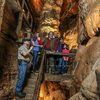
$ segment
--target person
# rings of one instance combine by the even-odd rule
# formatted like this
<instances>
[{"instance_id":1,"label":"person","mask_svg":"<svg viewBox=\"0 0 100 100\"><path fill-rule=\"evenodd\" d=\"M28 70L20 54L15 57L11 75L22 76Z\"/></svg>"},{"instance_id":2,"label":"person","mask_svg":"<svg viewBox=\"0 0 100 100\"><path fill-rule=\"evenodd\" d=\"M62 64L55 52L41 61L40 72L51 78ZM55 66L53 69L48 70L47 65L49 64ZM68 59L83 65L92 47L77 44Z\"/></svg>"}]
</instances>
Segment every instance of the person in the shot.
<instances>
[{"instance_id":1,"label":"person","mask_svg":"<svg viewBox=\"0 0 100 100\"><path fill-rule=\"evenodd\" d=\"M38 63L39 56L38 55L40 51L40 48L42 48L42 45L40 45L38 40L39 34L40 33L35 33L35 36L31 39L31 43L33 47L33 51L32 49L33 53L32 65L32 69L33 71L30 71L33 72L35 70L36 70L36 66Z\"/></svg>"},{"instance_id":2,"label":"person","mask_svg":"<svg viewBox=\"0 0 100 100\"><path fill-rule=\"evenodd\" d=\"M57 70L56 74L59 74L61 70L62 57L63 56L59 56L57 59L58 63L57 62L56 72ZM64 43L63 39L61 38L60 38L57 50L58 53L61 53L63 49Z\"/></svg>"},{"instance_id":3,"label":"person","mask_svg":"<svg viewBox=\"0 0 100 100\"><path fill-rule=\"evenodd\" d=\"M64 43L63 39L61 37L58 45L57 52L62 52L63 47Z\"/></svg>"},{"instance_id":4,"label":"person","mask_svg":"<svg viewBox=\"0 0 100 100\"><path fill-rule=\"evenodd\" d=\"M23 45L19 47L18 52L18 79L16 85L16 96L20 97L21 98L25 97L26 93L22 92L24 84L25 78L26 78L27 68L28 63L30 60L30 53L33 47L31 46L30 48L30 41L28 39L24 39L23 44Z\"/></svg>"},{"instance_id":5,"label":"person","mask_svg":"<svg viewBox=\"0 0 100 100\"><path fill-rule=\"evenodd\" d=\"M68 63L69 57L67 56L63 56L62 67L62 73L63 73L67 72L68 68ZM64 49L63 47L62 53L66 53L65 54L70 52L68 49L67 45L65 43L64 45Z\"/></svg>"},{"instance_id":6,"label":"person","mask_svg":"<svg viewBox=\"0 0 100 100\"><path fill-rule=\"evenodd\" d=\"M55 52L57 49L57 45L58 45L56 40L57 40L54 35L53 32L49 32L48 34L48 38L46 40L45 38L44 44L44 48L48 54L50 52ZM47 71L46 69L47 72L51 70L48 69L52 68L49 66L55 66L55 64L54 57L50 55L51 56L47 56L47 69L46 67Z\"/></svg>"},{"instance_id":7,"label":"person","mask_svg":"<svg viewBox=\"0 0 100 100\"><path fill-rule=\"evenodd\" d=\"M63 56L59 61L59 66L58 64L59 68L61 68L60 74L61 72L62 74L66 72L67 72L68 68L68 61L69 57L65 56ZM67 54L65 53L69 53L69 51L66 44L63 45L62 53Z\"/></svg>"},{"instance_id":8,"label":"person","mask_svg":"<svg viewBox=\"0 0 100 100\"><path fill-rule=\"evenodd\" d=\"M39 43L40 46L42 47L43 45L43 39L42 41L41 37L38 37L37 39ZM41 53L42 48L40 48L40 53L38 54L42 54Z\"/></svg>"}]
</instances>

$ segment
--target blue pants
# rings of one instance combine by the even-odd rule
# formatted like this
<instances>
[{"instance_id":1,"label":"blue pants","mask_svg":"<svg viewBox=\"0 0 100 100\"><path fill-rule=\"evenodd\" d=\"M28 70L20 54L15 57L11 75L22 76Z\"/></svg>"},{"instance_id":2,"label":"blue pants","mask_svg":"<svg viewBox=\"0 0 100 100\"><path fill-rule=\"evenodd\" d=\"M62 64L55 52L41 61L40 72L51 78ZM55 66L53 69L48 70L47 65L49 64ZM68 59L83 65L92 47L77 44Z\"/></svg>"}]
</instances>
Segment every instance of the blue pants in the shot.
<instances>
[{"instance_id":1,"label":"blue pants","mask_svg":"<svg viewBox=\"0 0 100 100\"><path fill-rule=\"evenodd\" d=\"M68 68L68 61L67 61L63 59L62 62L62 73L66 73Z\"/></svg>"},{"instance_id":2,"label":"blue pants","mask_svg":"<svg viewBox=\"0 0 100 100\"><path fill-rule=\"evenodd\" d=\"M22 60L18 66L18 78L16 86L16 92L21 92L23 88L24 82L26 77L27 69L27 62L23 61Z\"/></svg>"},{"instance_id":3,"label":"blue pants","mask_svg":"<svg viewBox=\"0 0 100 100\"><path fill-rule=\"evenodd\" d=\"M33 67L35 67L38 63L39 56L38 55L39 51L33 51L33 60L32 61ZM33 68L33 69L34 69L35 68Z\"/></svg>"},{"instance_id":4,"label":"blue pants","mask_svg":"<svg viewBox=\"0 0 100 100\"><path fill-rule=\"evenodd\" d=\"M59 58L58 70L60 73L64 73L67 72L68 67L67 63L68 65L68 61L64 60L63 58Z\"/></svg>"}]
</instances>

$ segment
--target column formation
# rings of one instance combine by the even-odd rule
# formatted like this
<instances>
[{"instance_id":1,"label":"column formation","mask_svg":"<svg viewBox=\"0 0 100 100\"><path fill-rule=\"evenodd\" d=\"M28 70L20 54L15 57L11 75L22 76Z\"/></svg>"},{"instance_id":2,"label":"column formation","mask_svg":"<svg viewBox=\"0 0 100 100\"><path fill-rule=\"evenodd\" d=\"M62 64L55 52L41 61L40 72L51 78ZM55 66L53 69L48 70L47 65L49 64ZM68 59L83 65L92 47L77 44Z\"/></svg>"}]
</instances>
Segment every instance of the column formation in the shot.
<instances>
[{"instance_id":1,"label":"column formation","mask_svg":"<svg viewBox=\"0 0 100 100\"><path fill-rule=\"evenodd\" d=\"M51 31L56 33L59 34L60 34L59 29L60 21L60 17L61 9L63 2L63 0L44 0L44 5L41 17L40 28L40 30L42 33L47 32L47 33Z\"/></svg>"}]
</instances>

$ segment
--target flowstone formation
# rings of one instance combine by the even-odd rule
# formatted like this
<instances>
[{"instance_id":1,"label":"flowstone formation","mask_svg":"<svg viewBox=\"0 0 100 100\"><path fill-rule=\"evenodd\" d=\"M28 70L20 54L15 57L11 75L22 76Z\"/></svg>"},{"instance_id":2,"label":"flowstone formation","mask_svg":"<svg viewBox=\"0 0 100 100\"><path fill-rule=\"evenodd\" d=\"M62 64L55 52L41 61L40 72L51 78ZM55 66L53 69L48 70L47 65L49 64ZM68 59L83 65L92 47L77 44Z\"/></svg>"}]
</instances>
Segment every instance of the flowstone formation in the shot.
<instances>
[{"instance_id":1,"label":"flowstone formation","mask_svg":"<svg viewBox=\"0 0 100 100\"><path fill-rule=\"evenodd\" d=\"M63 2L63 0L44 0L44 5L41 17L40 28L41 33L47 32L47 33L51 31L56 33L59 34L61 34L59 32L60 18L61 7Z\"/></svg>"},{"instance_id":2,"label":"flowstone formation","mask_svg":"<svg viewBox=\"0 0 100 100\"><path fill-rule=\"evenodd\" d=\"M66 33L64 33L64 42L68 45L70 50L73 49L77 49L78 45L77 40L78 32L77 31L77 27L75 27L73 28L69 30L68 29Z\"/></svg>"},{"instance_id":3,"label":"flowstone formation","mask_svg":"<svg viewBox=\"0 0 100 100\"><path fill-rule=\"evenodd\" d=\"M73 80L71 84L70 90L70 92L73 87L73 93L71 93L70 97L72 97L68 100L100 100L100 84L99 86L100 80L100 14L98 10L100 10L100 7L98 6L100 3L100 1L98 0L81 0L79 3L80 12L79 19L79 23L80 27L78 39L79 47L77 52L75 62L76 60L77 64L75 71Z\"/></svg>"}]
</instances>

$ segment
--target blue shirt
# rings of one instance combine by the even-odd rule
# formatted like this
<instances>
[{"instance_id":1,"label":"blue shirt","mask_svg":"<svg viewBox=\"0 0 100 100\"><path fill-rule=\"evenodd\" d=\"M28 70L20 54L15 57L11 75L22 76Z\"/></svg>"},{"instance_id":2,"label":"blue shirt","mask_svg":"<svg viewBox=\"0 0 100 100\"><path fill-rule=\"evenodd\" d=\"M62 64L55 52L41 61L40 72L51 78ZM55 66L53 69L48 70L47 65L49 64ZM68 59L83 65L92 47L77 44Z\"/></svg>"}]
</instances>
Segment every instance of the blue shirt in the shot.
<instances>
[{"instance_id":1,"label":"blue shirt","mask_svg":"<svg viewBox=\"0 0 100 100\"><path fill-rule=\"evenodd\" d=\"M33 51L40 51L40 48L36 46L34 46L33 49ZM35 45L39 45L39 43L37 39L36 40L32 39L30 40L33 41Z\"/></svg>"}]
</instances>

